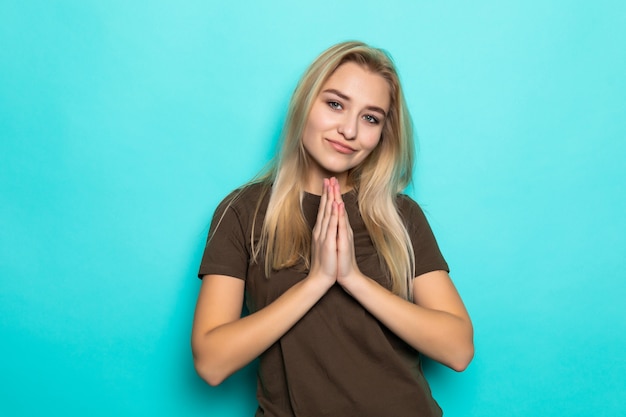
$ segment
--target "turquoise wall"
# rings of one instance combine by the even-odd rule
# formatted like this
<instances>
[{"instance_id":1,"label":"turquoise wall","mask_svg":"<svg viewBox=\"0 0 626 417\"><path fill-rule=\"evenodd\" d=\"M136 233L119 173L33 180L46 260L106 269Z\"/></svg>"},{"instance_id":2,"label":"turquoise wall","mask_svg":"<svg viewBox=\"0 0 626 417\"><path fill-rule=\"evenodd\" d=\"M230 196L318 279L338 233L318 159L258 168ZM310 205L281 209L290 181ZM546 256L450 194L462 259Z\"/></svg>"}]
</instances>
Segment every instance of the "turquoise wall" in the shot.
<instances>
[{"instance_id":1,"label":"turquoise wall","mask_svg":"<svg viewBox=\"0 0 626 417\"><path fill-rule=\"evenodd\" d=\"M191 320L200 281L195 277L212 211L224 195L259 171L273 152L290 93L303 69L319 52L337 41L359 39L390 50L400 70L419 137L418 169L413 194L426 211L475 323L476 358L461 375L429 361L425 368L435 396L449 416L625 416L626 276L626 7L623 1L417 1L211 2L188 0L170 2L5 0L0 7L0 416L252 416L254 408L254 370L248 367L214 389L195 376L189 346Z\"/></svg>"}]
</instances>

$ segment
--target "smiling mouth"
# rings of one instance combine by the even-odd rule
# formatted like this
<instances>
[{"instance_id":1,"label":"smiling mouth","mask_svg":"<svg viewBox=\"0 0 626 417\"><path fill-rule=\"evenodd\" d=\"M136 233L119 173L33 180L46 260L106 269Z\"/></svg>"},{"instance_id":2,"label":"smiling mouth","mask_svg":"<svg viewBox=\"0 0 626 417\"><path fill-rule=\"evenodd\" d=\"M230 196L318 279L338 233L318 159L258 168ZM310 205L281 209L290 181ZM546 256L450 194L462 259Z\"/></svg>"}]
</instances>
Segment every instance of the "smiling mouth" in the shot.
<instances>
[{"instance_id":1,"label":"smiling mouth","mask_svg":"<svg viewBox=\"0 0 626 417\"><path fill-rule=\"evenodd\" d=\"M338 152L345 154L351 154L355 152L356 152L356 150L348 146L342 144L338 142L332 140L326 139L334 149Z\"/></svg>"}]
</instances>

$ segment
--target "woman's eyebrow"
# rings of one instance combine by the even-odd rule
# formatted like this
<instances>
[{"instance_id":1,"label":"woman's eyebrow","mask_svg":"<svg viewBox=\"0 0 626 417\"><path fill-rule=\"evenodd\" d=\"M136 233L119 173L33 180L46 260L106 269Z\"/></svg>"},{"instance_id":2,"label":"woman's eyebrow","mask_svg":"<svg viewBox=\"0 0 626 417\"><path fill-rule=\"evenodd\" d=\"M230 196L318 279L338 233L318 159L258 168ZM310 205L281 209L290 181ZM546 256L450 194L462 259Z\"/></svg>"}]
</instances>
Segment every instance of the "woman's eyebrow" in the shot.
<instances>
[{"instance_id":1,"label":"woman's eyebrow","mask_svg":"<svg viewBox=\"0 0 626 417\"><path fill-rule=\"evenodd\" d=\"M343 93L338 90L334 89L327 89L322 92L325 93L331 93L336 95L342 99L349 102L351 99ZM387 116L386 112L381 108L377 106L366 106L366 109L380 113L383 117Z\"/></svg>"},{"instance_id":2,"label":"woman's eyebrow","mask_svg":"<svg viewBox=\"0 0 626 417\"><path fill-rule=\"evenodd\" d=\"M342 99L348 101L350 101L350 98L338 90L334 89L327 89L322 92L327 93L332 93L338 96Z\"/></svg>"}]
</instances>

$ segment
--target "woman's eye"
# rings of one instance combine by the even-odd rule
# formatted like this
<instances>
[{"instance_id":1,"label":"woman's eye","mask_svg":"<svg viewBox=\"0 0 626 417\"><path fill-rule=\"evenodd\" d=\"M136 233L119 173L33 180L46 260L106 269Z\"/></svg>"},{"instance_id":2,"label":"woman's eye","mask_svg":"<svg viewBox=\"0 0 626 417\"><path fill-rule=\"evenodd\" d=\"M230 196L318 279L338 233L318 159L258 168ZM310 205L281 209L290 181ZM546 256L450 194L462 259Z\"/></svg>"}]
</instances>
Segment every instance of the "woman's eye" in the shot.
<instances>
[{"instance_id":1,"label":"woman's eye","mask_svg":"<svg viewBox=\"0 0 626 417\"><path fill-rule=\"evenodd\" d=\"M341 104L335 101L329 101L328 103L329 107L330 107L335 110L339 110L343 108L342 107Z\"/></svg>"},{"instance_id":2,"label":"woman's eye","mask_svg":"<svg viewBox=\"0 0 626 417\"><path fill-rule=\"evenodd\" d=\"M379 121L376 117L369 115L365 115L364 118L366 121L372 124L378 124L379 122Z\"/></svg>"}]
</instances>

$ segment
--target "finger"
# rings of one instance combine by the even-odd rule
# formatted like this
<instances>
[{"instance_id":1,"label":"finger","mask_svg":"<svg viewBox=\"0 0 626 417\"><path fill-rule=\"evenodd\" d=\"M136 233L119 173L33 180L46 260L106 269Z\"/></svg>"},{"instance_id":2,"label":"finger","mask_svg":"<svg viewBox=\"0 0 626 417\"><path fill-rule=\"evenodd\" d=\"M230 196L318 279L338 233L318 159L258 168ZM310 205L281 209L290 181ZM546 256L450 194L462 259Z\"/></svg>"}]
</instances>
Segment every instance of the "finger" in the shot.
<instances>
[{"instance_id":1,"label":"finger","mask_svg":"<svg viewBox=\"0 0 626 417\"><path fill-rule=\"evenodd\" d=\"M327 235L327 231L329 227L329 224L331 220L333 207L334 199L332 191L332 179L328 181L327 194L327 200L326 200L322 219L321 224L320 238L324 239Z\"/></svg>"},{"instance_id":2,"label":"finger","mask_svg":"<svg viewBox=\"0 0 626 417\"><path fill-rule=\"evenodd\" d=\"M341 190L339 182L335 179L334 183L333 192L333 196L334 200L338 202L342 202L343 201L341 193Z\"/></svg>"},{"instance_id":3,"label":"finger","mask_svg":"<svg viewBox=\"0 0 626 417\"><path fill-rule=\"evenodd\" d=\"M339 203L333 201L332 206L332 210L327 229L327 233L326 238L328 242L336 242L337 239L339 210ZM334 247L336 250L336 243Z\"/></svg>"},{"instance_id":4,"label":"finger","mask_svg":"<svg viewBox=\"0 0 626 417\"><path fill-rule=\"evenodd\" d=\"M347 214L345 210L345 203L339 203L338 212L338 237L337 237L339 249L347 249L350 245L350 231L348 221Z\"/></svg>"},{"instance_id":5,"label":"finger","mask_svg":"<svg viewBox=\"0 0 626 417\"><path fill-rule=\"evenodd\" d=\"M352 231L351 225L349 220L349 216L348 215L347 210L345 207L345 203L341 202L343 203L343 209L344 219L346 227L346 230L351 233Z\"/></svg>"},{"instance_id":6,"label":"finger","mask_svg":"<svg viewBox=\"0 0 626 417\"><path fill-rule=\"evenodd\" d=\"M333 189L333 194L335 201L340 202L341 204L340 211L343 211L345 221L347 230L350 232L352 231L351 226L349 222L349 218L345 207L345 203L342 196L339 182L335 179L335 183L336 185Z\"/></svg>"},{"instance_id":7,"label":"finger","mask_svg":"<svg viewBox=\"0 0 626 417\"><path fill-rule=\"evenodd\" d=\"M328 192L329 197L329 201L331 201L331 202L336 200L334 190L334 188L337 183L337 181L335 177L331 177L328 181L329 181L329 194Z\"/></svg>"},{"instance_id":8,"label":"finger","mask_svg":"<svg viewBox=\"0 0 626 417\"><path fill-rule=\"evenodd\" d=\"M326 207L326 203L328 199L328 183L329 185L328 179L324 178L323 181L322 196L321 194L320 202L317 215L316 222L313 229L314 237L319 237L320 233L322 229L322 223L324 216L324 212Z\"/></svg>"},{"instance_id":9,"label":"finger","mask_svg":"<svg viewBox=\"0 0 626 417\"><path fill-rule=\"evenodd\" d=\"M346 231L345 212L343 203L338 203L338 240L341 240Z\"/></svg>"}]
</instances>

